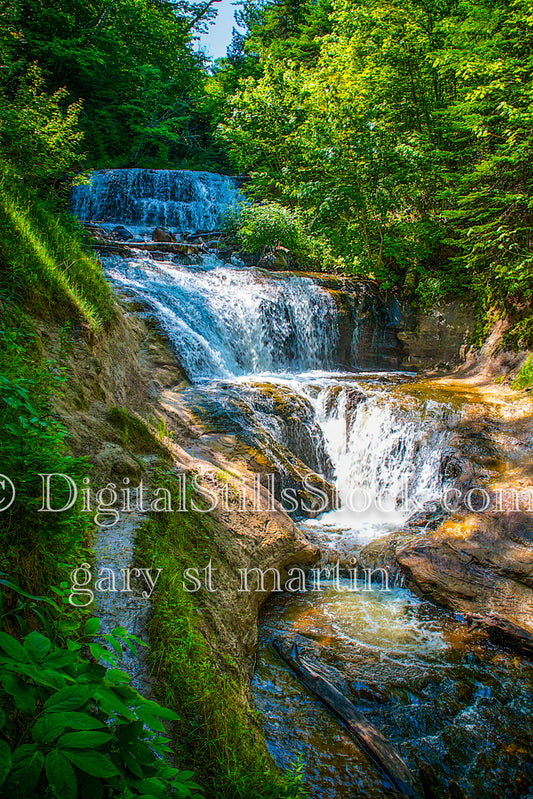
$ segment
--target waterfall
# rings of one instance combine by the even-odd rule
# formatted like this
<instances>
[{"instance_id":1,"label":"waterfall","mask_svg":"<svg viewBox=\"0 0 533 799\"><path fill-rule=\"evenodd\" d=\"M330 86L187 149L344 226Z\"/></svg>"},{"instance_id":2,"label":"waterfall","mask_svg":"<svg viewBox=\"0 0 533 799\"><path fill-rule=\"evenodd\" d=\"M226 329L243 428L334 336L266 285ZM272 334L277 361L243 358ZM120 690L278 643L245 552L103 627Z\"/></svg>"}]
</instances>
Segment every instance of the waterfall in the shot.
<instances>
[{"instance_id":1,"label":"waterfall","mask_svg":"<svg viewBox=\"0 0 533 799\"><path fill-rule=\"evenodd\" d=\"M334 481L341 508L325 514L316 524L326 545L332 529L339 548L347 553L359 542L404 524L409 516L436 496L441 482L441 458L447 432L436 408L429 412L424 402L402 410L392 393L400 376L378 377L345 371L374 357L378 360L391 343L382 337L391 330L377 306L360 302L353 289L329 276L324 280L296 273L278 273L221 262L214 254L201 256L196 263L171 253L151 255L133 250L130 256L111 255L103 258L107 276L121 292L140 301L165 333L192 384L183 396L193 410L224 432L232 432L263 455L274 471L292 484L311 470L323 481ZM215 229L223 212L240 199L232 179L211 173L166 170L114 169L94 172L90 183L73 189L70 206L80 219L135 226L142 236L159 224L184 232ZM363 501L363 510L353 507Z\"/></svg>"},{"instance_id":2,"label":"waterfall","mask_svg":"<svg viewBox=\"0 0 533 799\"><path fill-rule=\"evenodd\" d=\"M326 444L327 451L335 470L337 488L342 505L363 512L363 508L378 514L392 514L395 520L404 519L437 497L442 486L440 465L448 434L440 408L425 404L404 410L383 390L367 397L352 386L336 390L333 403L331 387L323 390L316 401L317 416Z\"/></svg>"},{"instance_id":3,"label":"waterfall","mask_svg":"<svg viewBox=\"0 0 533 799\"><path fill-rule=\"evenodd\" d=\"M70 209L80 220L152 228L159 226L168 227L178 232L207 231L216 229L220 222L221 214L238 201L239 194L232 179L218 174L180 170L115 169L93 171L88 183L76 186L71 190Z\"/></svg>"},{"instance_id":4,"label":"waterfall","mask_svg":"<svg viewBox=\"0 0 533 799\"><path fill-rule=\"evenodd\" d=\"M294 372L333 367L338 331L336 305L330 294L308 278L293 274L281 276L271 273L226 265L214 258L206 258L201 267L191 267L139 257L131 259L108 259L107 273L117 287L141 300L151 308L172 343L189 378L194 381L268 372Z\"/></svg>"}]
</instances>

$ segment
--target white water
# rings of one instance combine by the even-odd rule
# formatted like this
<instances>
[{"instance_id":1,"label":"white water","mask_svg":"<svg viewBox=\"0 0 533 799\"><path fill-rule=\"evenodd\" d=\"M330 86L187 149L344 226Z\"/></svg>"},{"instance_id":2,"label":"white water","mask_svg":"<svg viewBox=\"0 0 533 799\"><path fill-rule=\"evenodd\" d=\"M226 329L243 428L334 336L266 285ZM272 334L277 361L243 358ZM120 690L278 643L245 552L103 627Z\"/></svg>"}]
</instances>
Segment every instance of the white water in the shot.
<instances>
[{"instance_id":1,"label":"white water","mask_svg":"<svg viewBox=\"0 0 533 799\"><path fill-rule=\"evenodd\" d=\"M409 517L439 497L442 487L440 468L441 458L447 443L448 432L443 423L443 409L431 402L413 403L407 409L402 409L387 390L379 389L370 394L362 385L366 398L354 398L353 382L336 391L335 403L331 405L331 387L322 390L316 401L316 414L325 439L326 450L334 467L336 485L340 501L340 508L309 524L321 525L325 531L344 531L331 547L344 559L358 542L364 542L392 529L402 527Z\"/></svg>"},{"instance_id":2,"label":"white water","mask_svg":"<svg viewBox=\"0 0 533 799\"><path fill-rule=\"evenodd\" d=\"M190 379L194 381L266 372L297 371L333 366L338 333L336 305L330 295L308 278L292 274L281 276L263 271L229 266L210 255L200 267L183 266L173 262L161 262L140 256L132 259L107 259L107 273L117 287L144 301L153 311L173 345Z\"/></svg>"},{"instance_id":3,"label":"white water","mask_svg":"<svg viewBox=\"0 0 533 799\"><path fill-rule=\"evenodd\" d=\"M89 183L74 187L70 199L70 209L80 220L111 224L120 224L129 226L142 233L144 228L151 234L155 226L163 226L177 232L207 231L217 229L222 213L239 201L240 196L231 178L213 173L181 170L109 169L92 172Z\"/></svg>"},{"instance_id":4,"label":"white water","mask_svg":"<svg viewBox=\"0 0 533 799\"><path fill-rule=\"evenodd\" d=\"M140 252L129 258L114 256L104 259L108 276L119 290L142 301L155 317L172 344L183 367L213 416L229 428L246 435L277 463L276 443L290 450L308 466L335 480L341 507L310 523L330 554L346 557L365 541L404 524L408 517L437 496L441 483L439 465L446 437L439 409L420 402L402 412L390 391L400 378L338 373L339 325L337 306L333 296L310 277L228 265L208 255L199 266L187 266L170 256L158 261ZM135 170L96 171L90 185L74 189L70 205L81 219L141 226L165 225L178 230L214 229L223 211L239 196L230 178L202 172ZM357 362L357 333L360 320L354 319L353 365Z\"/></svg>"}]
</instances>

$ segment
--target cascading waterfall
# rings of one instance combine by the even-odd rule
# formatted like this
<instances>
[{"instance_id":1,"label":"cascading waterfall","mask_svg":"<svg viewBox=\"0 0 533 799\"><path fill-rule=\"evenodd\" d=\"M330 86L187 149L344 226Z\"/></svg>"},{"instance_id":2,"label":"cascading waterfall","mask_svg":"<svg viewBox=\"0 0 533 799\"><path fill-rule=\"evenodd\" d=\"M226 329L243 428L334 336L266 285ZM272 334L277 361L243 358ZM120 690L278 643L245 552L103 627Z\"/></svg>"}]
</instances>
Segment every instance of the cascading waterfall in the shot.
<instances>
[{"instance_id":1,"label":"cascading waterfall","mask_svg":"<svg viewBox=\"0 0 533 799\"><path fill-rule=\"evenodd\" d=\"M152 258L139 251L129 257L109 256L103 258L107 274L118 290L141 301L168 337L192 383L182 394L189 407L209 420L209 426L235 435L260 451L280 474L292 456L295 475L301 465L335 484L341 507L300 523L321 548L324 563L338 561L351 570L363 545L389 531L401 529L413 514L434 502L445 485L443 454L449 453L454 409L402 391L407 375L355 372L361 343L383 331L356 319L348 338L344 329L344 353L352 347L351 363L340 357L342 333L339 308L331 292L308 276L227 265L212 255L191 266L167 254ZM262 641L253 689L268 744L280 766L288 766L303 752L306 774L316 797L336 799L356 793L378 799L391 791L357 747L344 738L335 721L308 696L302 695L272 651L271 637L279 630L300 636L312 657L332 670L333 680L342 690L352 691L376 725L386 729L416 761L421 754L439 771L442 786L451 786L450 776L473 788L471 796L481 796L487 783L486 769L473 774L471 764L485 755L484 736L493 729L498 742L503 719L508 738L515 734L517 714L506 712L516 697L505 687L506 666L495 680L488 666L482 680L493 681L494 698L482 705L477 660L471 659L465 629L435 608L428 609L405 589L382 592L353 592L350 581L341 579L342 585L329 584L319 596L281 594L272 600L260 632ZM140 226L160 224L184 231L214 229L221 211L237 199L236 189L226 177L199 173L134 170L109 170L95 173L91 186L75 188L70 205L81 219ZM531 716L530 676L523 684L528 720ZM508 762L509 784L517 784L518 774ZM524 748L530 747L530 725L525 725ZM501 756L498 752L496 778L500 780ZM447 773L450 750L455 771ZM309 713L317 723L309 726Z\"/></svg>"},{"instance_id":2,"label":"cascading waterfall","mask_svg":"<svg viewBox=\"0 0 533 799\"><path fill-rule=\"evenodd\" d=\"M334 368L347 369L339 356L339 309L332 293L310 277L291 273L278 273L226 264L210 254L191 266L168 254L155 259L140 252L129 257L110 256L104 259L107 274L119 290L144 302L170 340L190 380L199 387L190 396L197 410L268 454L275 467L290 457L335 482L342 508L323 517L324 529L359 529L368 538L405 521L412 511L432 498L438 488L442 437L425 434L421 412L402 414L387 397L387 390L371 390L354 375L335 375ZM183 231L214 229L222 212L240 197L232 180L220 175L184 171L128 169L95 171L89 184L74 188L70 206L81 219L141 226L161 224ZM350 510L356 492L363 489L370 505L365 513ZM352 357L356 364L359 319L353 320Z\"/></svg>"},{"instance_id":3,"label":"cascading waterfall","mask_svg":"<svg viewBox=\"0 0 533 799\"><path fill-rule=\"evenodd\" d=\"M149 228L157 226L169 227L178 232L211 231L219 225L221 214L238 201L240 196L233 180L226 176L205 172L181 170L109 169L92 172L89 182L73 187L70 199L70 209L81 220L102 223L110 223Z\"/></svg>"},{"instance_id":4,"label":"cascading waterfall","mask_svg":"<svg viewBox=\"0 0 533 799\"><path fill-rule=\"evenodd\" d=\"M172 262L159 262L146 258L124 259L120 258L108 259L107 273L117 287L144 301L152 310L174 347L190 379L194 381L268 372L296 372L333 366L338 333L336 305L330 295L310 279L292 274L281 276L261 271L229 266L212 257L206 259L201 267L185 267Z\"/></svg>"},{"instance_id":5,"label":"cascading waterfall","mask_svg":"<svg viewBox=\"0 0 533 799\"><path fill-rule=\"evenodd\" d=\"M335 470L337 488L342 506L360 513L368 511L378 519L386 514L391 523L401 523L413 513L437 497L442 487L440 464L448 436L440 407L410 407L408 412L404 411L383 390L367 397L352 387L343 387L335 392L335 402L331 401L331 387L322 391L316 400L316 411L326 444L326 448Z\"/></svg>"}]
</instances>

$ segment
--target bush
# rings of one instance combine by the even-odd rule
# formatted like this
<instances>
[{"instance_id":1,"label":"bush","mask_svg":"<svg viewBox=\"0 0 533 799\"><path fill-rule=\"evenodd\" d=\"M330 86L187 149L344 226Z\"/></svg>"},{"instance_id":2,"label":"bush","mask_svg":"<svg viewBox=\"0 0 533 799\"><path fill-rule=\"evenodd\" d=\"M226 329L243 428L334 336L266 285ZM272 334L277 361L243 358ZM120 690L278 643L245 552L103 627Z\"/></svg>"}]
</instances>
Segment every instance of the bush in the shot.
<instances>
[{"instance_id":1,"label":"bush","mask_svg":"<svg viewBox=\"0 0 533 799\"><path fill-rule=\"evenodd\" d=\"M259 253L264 254L270 249L280 245L288 250L299 266L307 266L322 270L338 268L340 264L333 256L329 243L322 238L311 234L301 214L297 211L289 209L275 202L266 202L257 205L243 204L229 215L227 224L236 234L241 250L248 253Z\"/></svg>"},{"instance_id":2,"label":"bush","mask_svg":"<svg viewBox=\"0 0 533 799\"><path fill-rule=\"evenodd\" d=\"M103 637L111 649L111 654L99 643L89 643L91 661L81 655L82 643L68 640L65 647L56 646L46 635L33 631L20 642L5 632L0 633L0 784L3 795L27 799L38 796L72 799L79 797L118 797L125 799L136 797L200 797L198 785L191 781L192 774L169 766L164 759L170 751L162 720L173 721L178 718L176 713L144 698L129 685L129 676L116 668L117 657L113 655L124 643L133 649L132 637L121 628ZM99 620L91 617L85 624L84 637L92 640L99 630ZM112 668L95 662L104 655Z\"/></svg>"},{"instance_id":3,"label":"bush","mask_svg":"<svg viewBox=\"0 0 533 799\"><path fill-rule=\"evenodd\" d=\"M79 485L87 474L88 465L85 459L71 457L66 448L66 429L51 415L51 400L54 393L62 389L63 375L57 363L39 360L37 340L26 332L11 330L0 325L1 352L0 357L0 472L12 480L16 488L16 498L12 506L0 515L0 569L10 573L35 593L49 589L47 584L61 577L62 562L69 559L85 538L87 531L86 514L81 514L78 503L63 513L39 512L42 494L41 474L52 473L66 474ZM71 490L62 479L54 493L54 508L66 505Z\"/></svg>"}]
</instances>

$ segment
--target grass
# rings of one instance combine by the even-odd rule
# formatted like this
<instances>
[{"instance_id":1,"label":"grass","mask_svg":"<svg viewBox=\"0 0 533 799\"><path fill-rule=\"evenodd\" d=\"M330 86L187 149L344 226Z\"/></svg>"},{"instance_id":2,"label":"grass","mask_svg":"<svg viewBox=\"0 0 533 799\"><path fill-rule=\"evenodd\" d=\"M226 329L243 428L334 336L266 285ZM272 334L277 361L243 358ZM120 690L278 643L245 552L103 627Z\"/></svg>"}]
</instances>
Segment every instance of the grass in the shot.
<instances>
[{"instance_id":1,"label":"grass","mask_svg":"<svg viewBox=\"0 0 533 799\"><path fill-rule=\"evenodd\" d=\"M73 234L74 225L67 227L67 223L49 210L43 203L33 198L9 176L1 175L0 180L0 237L2 244L0 255L0 294L5 304L24 307L35 315L61 322L69 319L85 324L95 331L99 330L117 313L112 291L103 274L101 264L85 252L80 238Z\"/></svg>"},{"instance_id":2,"label":"grass","mask_svg":"<svg viewBox=\"0 0 533 799\"><path fill-rule=\"evenodd\" d=\"M150 430L147 424L139 417L125 408L113 407L108 411L107 416L108 421L113 425L119 434L123 445L133 451L140 453L151 453L155 452L168 454L157 438Z\"/></svg>"},{"instance_id":3,"label":"grass","mask_svg":"<svg viewBox=\"0 0 533 799\"><path fill-rule=\"evenodd\" d=\"M152 598L151 647L157 681L162 693L160 699L181 714L174 733L177 755L182 764L194 770L207 795L219 799L275 799L306 796L298 772L282 775L273 764L245 699L234 669L220 667L221 652L214 651L202 633L197 595L185 591L182 584L184 568L204 565L211 555L214 520L210 514L189 510L170 514L153 514L137 536L137 558L143 566L162 569L157 589ZM174 508L180 506L176 479L168 472L157 483L170 489ZM201 507L201 500L195 495L196 504ZM188 490L188 508L192 493Z\"/></svg>"}]
</instances>

